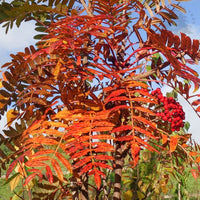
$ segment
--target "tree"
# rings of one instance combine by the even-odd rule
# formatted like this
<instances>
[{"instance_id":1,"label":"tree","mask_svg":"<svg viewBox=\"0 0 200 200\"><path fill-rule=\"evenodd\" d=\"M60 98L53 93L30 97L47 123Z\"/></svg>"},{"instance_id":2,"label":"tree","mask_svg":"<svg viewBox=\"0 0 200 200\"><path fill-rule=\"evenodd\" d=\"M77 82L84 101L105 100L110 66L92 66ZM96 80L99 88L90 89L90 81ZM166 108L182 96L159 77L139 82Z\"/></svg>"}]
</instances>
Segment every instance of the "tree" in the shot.
<instances>
[{"instance_id":1,"label":"tree","mask_svg":"<svg viewBox=\"0 0 200 200\"><path fill-rule=\"evenodd\" d=\"M86 2L82 0L78 1L43 1L45 5L38 1L14 1L10 4L3 2L0 8L2 12L0 22L5 22L4 26L9 29L15 21L18 26L24 20L37 20L37 30L46 32L37 44L37 48L33 46L26 47L24 52L20 52L15 55L11 55L12 61L3 65L6 70L3 75L1 94L1 115L8 111L8 129L1 136L1 142L14 152L6 158L0 151L2 159L1 164L4 170L6 162L12 161L7 171L6 178L8 178L17 166L18 174L24 177L24 187L27 188L29 199L51 199L72 197L72 199L84 199L99 198L117 200L121 199L121 191L122 171L124 167L133 168L137 165L141 149L145 149L159 154L164 151L167 157L175 157L175 163L184 156L189 162L195 161L197 167L200 160L199 153L194 151L187 144L190 134L179 135L178 131L184 127L184 113L181 105L172 97L164 97L160 89L166 84L183 96L194 109L199 117L199 100L189 101L196 95L191 95L191 91L198 91L200 80L197 73L191 64L197 65L200 57L199 50L199 40L192 40L182 32L180 37L165 28L165 21L170 24L175 24L176 15L174 9L185 11L179 4L180 0L169 1L161 0L156 1L128 0L95 0ZM48 193L38 196L37 192L30 189L34 186L47 189ZM173 170L178 170L172 161L171 163ZM18 120L13 128L14 119Z\"/></svg>"}]
</instances>

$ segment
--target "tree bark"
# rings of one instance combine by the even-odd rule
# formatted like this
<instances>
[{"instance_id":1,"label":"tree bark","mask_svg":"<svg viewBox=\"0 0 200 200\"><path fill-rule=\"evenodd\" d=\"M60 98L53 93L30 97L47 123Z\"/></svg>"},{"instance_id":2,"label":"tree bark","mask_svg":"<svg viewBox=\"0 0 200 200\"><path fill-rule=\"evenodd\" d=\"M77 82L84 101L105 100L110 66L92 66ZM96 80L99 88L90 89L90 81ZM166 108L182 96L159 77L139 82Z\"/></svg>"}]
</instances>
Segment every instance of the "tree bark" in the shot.
<instances>
[{"instance_id":1,"label":"tree bark","mask_svg":"<svg viewBox=\"0 0 200 200\"><path fill-rule=\"evenodd\" d=\"M71 181L71 185L72 195L72 199L75 200L79 200L79 187L77 181L78 180L74 177L72 177L70 181Z\"/></svg>"},{"instance_id":2,"label":"tree bark","mask_svg":"<svg viewBox=\"0 0 200 200\"><path fill-rule=\"evenodd\" d=\"M114 189L113 200L121 200L121 185L122 171L124 163L124 159L122 155L122 151L121 144L120 142L116 144L116 149L115 153L116 151L115 160L115 165L114 169L115 177Z\"/></svg>"},{"instance_id":3,"label":"tree bark","mask_svg":"<svg viewBox=\"0 0 200 200\"><path fill-rule=\"evenodd\" d=\"M88 190L88 174L84 174L83 176L82 174L81 180L82 184L81 188L80 195L81 200L88 200L89 199Z\"/></svg>"}]
</instances>

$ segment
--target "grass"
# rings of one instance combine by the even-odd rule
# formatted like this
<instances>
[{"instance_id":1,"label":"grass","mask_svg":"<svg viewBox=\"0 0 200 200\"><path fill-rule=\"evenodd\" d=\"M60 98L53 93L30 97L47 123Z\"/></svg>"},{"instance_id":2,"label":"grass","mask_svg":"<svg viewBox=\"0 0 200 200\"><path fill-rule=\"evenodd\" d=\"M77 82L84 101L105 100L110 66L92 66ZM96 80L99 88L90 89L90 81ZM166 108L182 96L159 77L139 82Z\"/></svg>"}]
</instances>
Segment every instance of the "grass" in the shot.
<instances>
[{"instance_id":1,"label":"grass","mask_svg":"<svg viewBox=\"0 0 200 200\"><path fill-rule=\"evenodd\" d=\"M5 179L0 179L0 199L3 200L9 200L10 198L10 197L14 196L14 192L11 192L10 189L10 185L8 184L4 185L5 181Z\"/></svg>"},{"instance_id":2,"label":"grass","mask_svg":"<svg viewBox=\"0 0 200 200\"><path fill-rule=\"evenodd\" d=\"M200 176L198 179L194 179L194 178L191 173L188 178L187 187L187 189L190 195L192 195L195 194L196 196L191 196L190 199L191 200L197 200L197 195L198 193L200 198ZM5 181L6 180L2 178L1 180L0 178L0 200L8 200L15 195L15 193L10 191L10 185L8 184L4 185ZM20 190L21 188L21 183L19 183L15 190L16 192ZM170 194L168 193L170 195L174 196L175 194L175 188L173 188L171 193ZM19 199L18 197L17 199Z\"/></svg>"}]
</instances>

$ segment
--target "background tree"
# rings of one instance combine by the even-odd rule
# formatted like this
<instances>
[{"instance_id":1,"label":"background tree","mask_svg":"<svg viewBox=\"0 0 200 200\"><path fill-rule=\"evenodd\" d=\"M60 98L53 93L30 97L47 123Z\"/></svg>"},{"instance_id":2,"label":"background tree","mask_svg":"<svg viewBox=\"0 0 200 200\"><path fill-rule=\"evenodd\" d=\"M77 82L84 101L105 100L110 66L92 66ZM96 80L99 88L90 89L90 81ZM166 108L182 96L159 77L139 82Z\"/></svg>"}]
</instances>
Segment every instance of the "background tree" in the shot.
<instances>
[{"instance_id":1,"label":"background tree","mask_svg":"<svg viewBox=\"0 0 200 200\"><path fill-rule=\"evenodd\" d=\"M128 168L134 168L138 163L140 151L144 149L160 154L164 152L177 163L182 156L188 158L188 162L194 161L199 162L199 153L194 151L186 144L189 138L187 134L180 135L176 133L184 126L184 113L180 104L171 97L164 97L159 88L168 85L179 93L192 105L199 117L199 99L190 103L191 90L197 91L200 82L198 75L191 64L197 64L200 57L199 50L199 40L192 40L182 32L180 37L165 28L164 20L170 24L175 24L176 15L173 9L185 10L175 1L143 1L95 0L87 2L80 0L80 2L70 1L44 1L44 4L39 1L35 2L14 1L10 4L3 2L1 6L2 13L1 20L8 29L15 21L19 26L22 20L37 20L37 30L45 31L45 35L37 44L37 49L33 46L25 48L25 52L20 52L15 55L11 55L12 61L2 66L5 70L2 83L4 88L0 91L1 97L1 115L8 111L9 130L4 131L7 137L1 136L1 142L14 152L6 157L2 155L1 166L5 169L5 163L13 160L6 172L7 179L17 166L17 172L25 179L24 185L27 189L29 199L63 199L70 196L74 199L121 199L121 191L122 171L128 161ZM30 188L34 186L47 189L42 195ZM114 182L111 188L108 184L111 170ZM171 159L171 166L176 171L180 170L173 166L173 160ZM13 128L14 119L18 120ZM88 191L92 191L92 198Z\"/></svg>"}]
</instances>

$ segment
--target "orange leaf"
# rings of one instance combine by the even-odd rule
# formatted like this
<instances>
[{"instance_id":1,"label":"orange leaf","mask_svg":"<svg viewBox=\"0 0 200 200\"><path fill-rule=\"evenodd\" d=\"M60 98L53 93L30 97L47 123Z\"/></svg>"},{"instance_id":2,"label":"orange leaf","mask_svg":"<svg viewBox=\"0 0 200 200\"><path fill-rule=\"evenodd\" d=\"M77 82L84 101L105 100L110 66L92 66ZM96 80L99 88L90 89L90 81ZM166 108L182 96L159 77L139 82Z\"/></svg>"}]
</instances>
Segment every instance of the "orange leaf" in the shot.
<instances>
[{"instance_id":1,"label":"orange leaf","mask_svg":"<svg viewBox=\"0 0 200 200\"><path fill-rule=\"evenodd\" d=\"M54 169L58 177L62 182L63 180L63 173L60 166L56 160L54 159L52 159L51 162L52 166Z\"/></svg>"},{"instance_id":2,"label":"orange leaf","mask_svg":"<svg viewBox=\"0 0 200 200\"><path fill-rule=\"evenodd\" d=\"M36 152L32 157L40 156L41 155L46 154L50 154L55 152L55 150L47 149L48 150L44 150Z\"/></svg>"},{"instance_id":3,"label":"orange leaf","mask_svg":"<svg viewBox=\"0 0 200 200\"><path fill-rule=\"evenodd\" d=\"M70 157L73 159L75 158L78 158L82 156L85 156L89 151L90 153L90 149L86 149L84 150L83 150L72 155L74 156Z\"/></svg>"},{"instance_id":4,"label":"orange leaf","mask_svg":"<svg viewBox=\"0 0 200 200\"><path fill-rule=\"evenodd\" d=\"M66 168L72 173L72 167L68 160L61 154L57 152L55 153L57 154L55 154L57 158L61 161Z\"/></svg>"},{"instance_id":5,"label":"orange leaf","mask_svg":"<svg viewBox=\"0 0 200 200\"><path fill-rule=\"evenodd\" d=\"M178 137L176 136L171 136L170 141L170 150L171 152L175 151L178 143Z\"/></svg>"},{"instance_id":6,"label":"orange leaf","mask_svg":"<svg viewBox=\"0 0 200 200\"><path fill-rule=\"evenodd\" d=\"M30 162L30 163L34 162L38 162L47 161L52 158L49 156L42 156L40 157L35 157L32 159L27 161L26 164Z\"/></svg>"},{"instance_id":7,"label":"orange leaf","mask_svg":"<svg viewBox=\"0 0 200 200\"><path fill-rule=\"evenodd\" d=\"M92 135L92 139L97 139L101 140L106 139L110 140L114 138L110 135L105 135L101 134L103 135Z\"/></svg>"},{"instance_id":8,"label":"orange leaf","mask_svg":"<svg viewBox=\"0 0 200 200\"><path fill-rule=\"evenodd\" d=\"M95 158L97 160L113 160L115 159L111 156L105 155L95 155L94 159Z\"/></svg>"},{"instance_id":9,"label":"orange leaf","mask_svg":"<svg viewBox=\"0 0 200 200\"><path fill-rule=\"evenodd\" d=\"M133 139L133 136L131 135L127 136L124 136L116 138L116 141L129 141Z\"/></svg>"},{"instance_id":10,"label":"orange leaf","mask_svg":"<svg viewBox=\"0 0 200 200\"><path fill-rule=\"evenodd\" d=\"M132 130L134 128L130 125L123 125L121 126L120 126L116 128L115 127L112 131L112 133L124 131L128 130Z\"/></svg>"},{"instance_id":11,"label":"orange leaf","mask_svg":"<svg viewBox=\"0 0 200 200\"><path fill-rule=\"evenodd\" d=\"M56 140L48 138L42 137L33 138L36 140L34 141L43 145L57 145L58 143Z\"/></svg>"},{"instance_id":12,"label":"orange leaf","mask_svg":"<svg viewBox=\"0 0 200 200\"><path fill-rule=\"evenodd\" d=\"M50 167L48 166L46 166L46 175L51 185L53 182L53 175Z\"/></svg>"},{"instance_id":13,"label":"orange leaf","mask_svg":"<svg viewBox=\"0 0 200 200\"><path fill-rule=\"evenodd\" d=\"M197 157L195 161L196 162L200 163L200 157Z\"/></svg>"},{"instance_id":14,"label":"orange leaf","mask_svg":"<svg viewBox=\"0 0 200 200\"><path fill-rule=\"evenodd\" d=\"M139 121L139 122L143 122L143 123L148 125L155 129L156 127L157 126L153 123L152 123L148 120L143 117L137 116L132 116L132 118L133 118Z\"/></svg>"},{"instance_id":15,"label":"orange leaf","mask_svg":"<svg viewBox=\"0 0 200 200\"><path fill-rule=\"evenodd\" d=\"M51 129L39 129L41 130L36 130L31 132L32 135L36 135L42 133L43 134L44 133L50 135L54 135L60 137L64 134L63 133L57 130Z\"/></svg>"},{"instance_id":16,"label":"orange leaf","mask_svg":"<svg viewBox=\"0 0 200 200\"><path fill-rule=\"evenodd\" d=\"M199 154L200 153L194 152L190 152L189 155L191 156L195 156Z\"/></svg>"},{"instance_id":17,"label":"orange leaf","mask_svg":"<svg viewBox=\"0 0 200 200\"><path fill-rule=\"evenodd\" d=\"M137 81L127 81L123 83L125 84L123 85L125 85L130 88L131 87L139 87L139 86L146 89L148 88L148 85L144 83Z\"/></svg>"},{"instance_id":18,"label":"orange leaf","mask_svg":"<svg viewBox=\"0 0 200 200\"><path fill-rule=\"evenodd\" d=\"M134 109L136 109L145 113L149 113L147 114L151 115L155 116L157 114L153 112L149 109L147 108L146 108L139 106L141 107L134 107Z\"/></svg>"},{"instance_id":19,"label":"orange leaf","mask_svg":"<svg viewBox=\"0 0 200 200\"><path fill-rule=\"evenodd\" d=\"M142 128L138 127L134 127L134 131L135 130L149 137L156 139L156 137L150 132Z\"/></svg>"},{"instance_id":20,"label":"orange leaf","mask_svg":"<svg viewBox=\"0 0 200 200\"><path fill-rule=\"evenodd\" d=\"M148 98L140 97L136 97L131 99L133 100L131 101L143 102L147 103L151 103L155 104L155 101L152 100Z\"/></svg>"},{"instance_id":21,"label":"orange leaf","mask_svg":"<svg viewBox=\"0 0 200 200\"><path fill-rule=\"evenodd\" d=\"M168 138L168 136L163 134L161 134L162 138L162 143L165 144L167 142Z\"/></svg>"},{"instance_id":22,"label":"orange leaf","mask_svg":"<svg viewBox=\"0 0 200 200\"><path fill-rule=\"evenodd\" d=\"M128 97L124 96L119 96L111 98L105 103L107 103L113 101L127 101L130 99Z\"/></svg>"},{"instance_id":23,"label":"orange leaf","mask_svg":"<svg viewBox=\"0 0 200 200\"><path fill-rule=\"evenodd\" d=\"M119 89L117 90L112 92L104 101L106 104L112 97L116 97L121 95L122 94L128 92L124 89Z\"/></svg>"},{"instance_id":24,"label":"orange leaf","mask_svg":"<svg viewBox=\"0 0 200 200\"><path fill-rule=\"evenodd\" d=\"M80 66L81 64L81 56L78 56L77 59L77 66Z\"/></svg>"}]
</instances>

